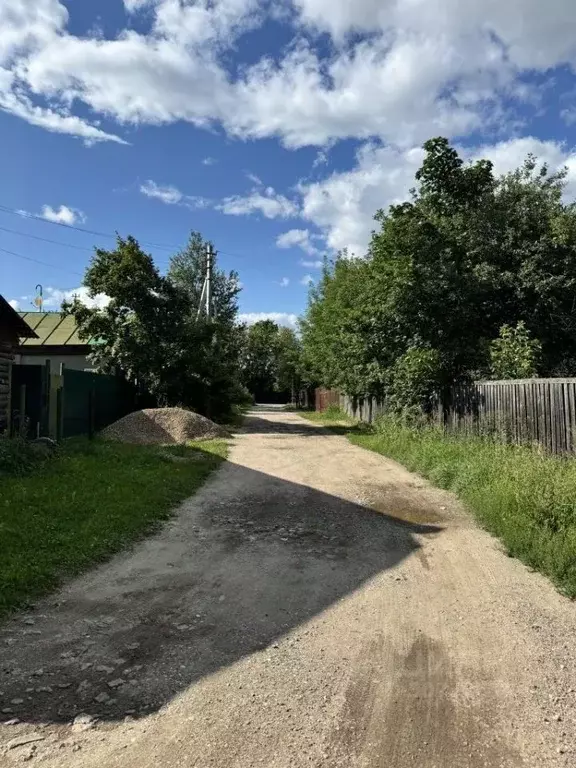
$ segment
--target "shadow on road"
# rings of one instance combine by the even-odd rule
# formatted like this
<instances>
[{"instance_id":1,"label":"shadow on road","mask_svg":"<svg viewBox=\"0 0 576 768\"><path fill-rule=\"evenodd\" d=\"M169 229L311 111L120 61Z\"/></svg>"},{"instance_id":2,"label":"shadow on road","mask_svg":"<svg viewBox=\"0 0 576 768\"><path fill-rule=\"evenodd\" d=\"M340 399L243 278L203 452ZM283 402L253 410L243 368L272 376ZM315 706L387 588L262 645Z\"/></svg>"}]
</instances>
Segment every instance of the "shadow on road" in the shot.
<instances>
[{"instance_id":1,"label":"shadow on road","mask_svg":"<svg viewBox=\"0 0 576 768\"><path fill-rule=\"evenodd\" d=\"M122 719L127 713L137 717L155 711L199 679L273 644L279 637L305 623L383 571L392 568L421 547L415 535L433 535L442 529L436 526L408 523L310 487L286 481L230 462L222 466L205 487L159 535L138 545L131 554L120 556L73 584L58 597L63 602L43 601L32 613L15 618L0 629L0 708L3 720L15 716L23 722L63 723L84 712L106 720ZM300 425L264 422L269 432L299 434ZM245 427L250 431L264 430L263 420L252 415ZM303 423L302 433L318 434L318 428Z\"/></svg>"}]
</instances>

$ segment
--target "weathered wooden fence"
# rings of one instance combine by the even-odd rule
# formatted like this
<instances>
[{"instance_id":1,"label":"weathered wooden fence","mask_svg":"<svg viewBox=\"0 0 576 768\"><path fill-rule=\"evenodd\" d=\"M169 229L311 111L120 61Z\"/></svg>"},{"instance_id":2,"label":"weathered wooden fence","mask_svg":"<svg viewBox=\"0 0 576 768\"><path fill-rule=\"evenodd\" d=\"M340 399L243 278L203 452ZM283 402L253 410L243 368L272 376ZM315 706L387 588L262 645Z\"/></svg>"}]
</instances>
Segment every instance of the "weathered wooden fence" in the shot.
<instances>
[{"instance_id":1,"label":"weathered wooden fence","mask_svg":"<svg viewBox=\"0 0 576 768\"><path fill-rule=\"evenodd\" d=\"M445 401L437 406L434 416L436 421L448 431L469 434L492 434L506 441L522 444L537 444L550 453L561 454L576 454L576 378L494 381L480 381L470 386L455 387ZM374 398L348 397L332 390L324 390L322 398L316 398L317 410L323 410L319 403L338 404L351 418L371 423L386 411L385 403Z\"/></svg>"}]
</instances>

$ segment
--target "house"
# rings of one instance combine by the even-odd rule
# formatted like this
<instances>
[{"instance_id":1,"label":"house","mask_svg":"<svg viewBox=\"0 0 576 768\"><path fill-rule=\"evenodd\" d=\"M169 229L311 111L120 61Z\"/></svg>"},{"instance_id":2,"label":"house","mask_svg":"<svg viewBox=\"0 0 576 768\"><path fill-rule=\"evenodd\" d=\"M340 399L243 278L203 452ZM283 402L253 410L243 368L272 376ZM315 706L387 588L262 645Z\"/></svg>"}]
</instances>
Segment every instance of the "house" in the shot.
<instances>
[{"instance_id":1,"label":"house","mask_svg":"<svg viewBox=\"0 0 576 768\"><path fill-rule=\"evenodd\" d=\"M12 368L16 351L23 340L27 341L37 339L36 334L21 315L0 295L0 433L9 427L11 407L11 394Z\"/></svg>"},{"instance_id":2,"label":"house","mask_svg":"<svg viewBox=\"0 0 576 768\"><path fill-rule=\"evenodd\" d=\"M64 362L66 369L83 370L92 370L93 367L86 357L90 354L92 341L86 342L79 338L75 317L59 312L31 312L20 313L21 319L35 331L35 338L23 337L16 351L16 363L23 365L43 365L49 359L52 372L59 372L60 364Z\"/></svg>"}]
</instances>

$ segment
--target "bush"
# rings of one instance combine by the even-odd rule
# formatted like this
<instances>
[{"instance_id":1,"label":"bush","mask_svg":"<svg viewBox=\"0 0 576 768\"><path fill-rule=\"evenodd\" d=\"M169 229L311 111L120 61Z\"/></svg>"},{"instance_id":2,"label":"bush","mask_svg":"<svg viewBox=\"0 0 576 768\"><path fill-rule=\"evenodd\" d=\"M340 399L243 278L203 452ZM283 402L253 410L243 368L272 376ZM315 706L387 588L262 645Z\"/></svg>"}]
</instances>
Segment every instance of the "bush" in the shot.
<instances>
[{"instance_id":1,"label":"bush","mask_svg":"<svg viewBox=\"0 0 576 768\"><path fill-rule=\"evenodd\" d=\"M31 472L36 468L44 463L50 457L52 452L46 445L39 443L31 442L19 436L10 438L6 435L0 435L0 476L23 476Z\"/></svg>"},{"instance_id":2,"label":"bush","mask_svg":"<svg viewBox=\"0 0 576 768\"><path fill-rule=\"evenodd\" d=\"M387 395L387 406L392 413L401 414L409 420L413 420L420 417L422 412L429 413L432 407L433 399L440 386L441 370L440 356L437 350L420 347L412 347L403 355L395 361L390 373Z\"/></svg>"},{"instance_id":3,"label":"bush","mask_svg":"<svg viewBox=\"0 0 576 768\"><path fill-rule=\"evenodd\" d=\"M490 363L492 376L496 379L516 379L531 378L536 375L537 366L542 354L542 347L539 341L532 338L530 333L523 322L519 322L515 328L508 325L503 325L500 330L499 337L490 343Z\"/></svg>"}]
</instances>

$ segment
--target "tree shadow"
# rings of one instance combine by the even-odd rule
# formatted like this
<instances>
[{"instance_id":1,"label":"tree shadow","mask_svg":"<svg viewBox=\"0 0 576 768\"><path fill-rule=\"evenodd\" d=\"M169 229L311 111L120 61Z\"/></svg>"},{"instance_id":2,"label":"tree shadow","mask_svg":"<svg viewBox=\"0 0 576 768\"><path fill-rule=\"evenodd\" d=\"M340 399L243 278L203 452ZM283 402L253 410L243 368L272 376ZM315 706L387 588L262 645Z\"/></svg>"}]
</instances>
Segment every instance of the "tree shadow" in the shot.
<instances>
[{"instance_id":1,"label":"tree shadow","mask_svg":"<svg viewBox=\"0 0 576 768\"><path fill-rule=\"evenodd\" d=\"M371 426L362 423L350 424L326 424L309 420L302 416L298 420L280 421L263 418L259 414L277 415L279 411L267 410L263 406L250 411L240 432L244 432L271 435L276 434L280 437L288 435L310 437L337 435L364 434L371 431ZM292 412L285 412L286 414L297 415Z\"/></svg>"},{"instance_id":2,"label":"tree shadow","mask_svg":"<svg viewBox=\"0 0 576 768\"><path fill-rule=\"evenodd\" d=\"M38 604L33 612L15 617L0 629L0 709L4 720L15 716L25 723L66 723L82 712L113 722L128 714L138 717L154 712L199 679L274 644L283 635L297 628L383 571L391 569L422 546L418 538L439 533L439 526L410 523L324 492L228 462L159 534L67 586L57 595Z\"/></svg>"}]
</instances>

